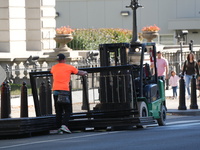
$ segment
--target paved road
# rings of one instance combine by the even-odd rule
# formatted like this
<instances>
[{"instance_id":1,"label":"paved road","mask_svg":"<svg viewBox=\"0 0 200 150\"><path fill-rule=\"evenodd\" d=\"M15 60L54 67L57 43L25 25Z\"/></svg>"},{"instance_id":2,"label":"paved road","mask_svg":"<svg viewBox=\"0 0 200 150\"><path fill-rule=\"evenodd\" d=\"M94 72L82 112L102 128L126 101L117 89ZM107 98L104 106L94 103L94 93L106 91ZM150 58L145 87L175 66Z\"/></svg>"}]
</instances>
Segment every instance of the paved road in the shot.
<instances>
[{"instance_id":1,"label":"paved road","mask_svg":"<svg viewBox=\"0 0 200 150\"><path fill-rule=\"evenodd\" d=\"M101 131L79 132L74 132L73 134L53 135L37 136L29 138L14 139L6 140L0 140L0 149L17 150L37 150L35 149L61 150L65 149L72 150L130 150L187 150L198 150L200 147L199 136L200 138L200 116L168 116L167 126L149 126L143 129L137 129L118 131Z\"/></svg>"}]
</instances>

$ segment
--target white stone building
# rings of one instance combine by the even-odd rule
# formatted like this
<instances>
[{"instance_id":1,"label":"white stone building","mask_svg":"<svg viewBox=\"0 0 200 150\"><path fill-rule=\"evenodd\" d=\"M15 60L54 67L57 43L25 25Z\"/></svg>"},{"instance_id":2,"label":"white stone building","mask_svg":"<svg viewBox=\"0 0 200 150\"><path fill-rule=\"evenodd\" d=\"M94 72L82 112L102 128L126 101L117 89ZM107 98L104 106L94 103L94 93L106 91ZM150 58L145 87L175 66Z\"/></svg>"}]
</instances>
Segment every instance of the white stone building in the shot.
<instances>
[{"instance_id":1,"label":"white stone building","mask_svg":"<svg viewBox=\"0 0 200 150\"><path fill-rule=\"evenodd\" d=\"M31 55L41 55L42 52L46 50L52 49L55 47L55 43L53 39L55 32L54 30L56 25L55 18L55 0L0 0L1 5L0 6L0 51L1 55L0 57L0 61L16 59L17 58L27 58Z\"/></svg>"}]
</instances>

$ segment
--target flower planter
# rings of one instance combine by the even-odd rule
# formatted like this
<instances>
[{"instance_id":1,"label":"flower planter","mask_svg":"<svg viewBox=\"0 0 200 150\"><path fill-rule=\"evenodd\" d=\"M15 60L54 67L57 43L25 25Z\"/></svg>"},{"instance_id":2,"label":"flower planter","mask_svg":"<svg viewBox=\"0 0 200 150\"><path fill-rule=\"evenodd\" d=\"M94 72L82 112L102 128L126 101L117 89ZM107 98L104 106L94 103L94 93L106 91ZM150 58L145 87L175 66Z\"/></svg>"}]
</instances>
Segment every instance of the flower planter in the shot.
<instances>
[{"instance_id":1,"label":"flower planter","mask_svg":"<svg viewBox=\"0 0 200 150\"><path fill-rule=\"evenodd\" d=\"M149 42L152 42L153 39L158 37L158 35L159 35L157 31L143 31L142 33L142 37L146 39L148 43Z\"/></svg>"},{"instance_id":2,"label":"flower planter","mask_svg":"<svg viewBox=\"0 0 200 150\"><path fill-rule=\"evenodd\" d=\"M54 49L54 50L65 51L71 51L72 49L67 46L67 43L71 42L73 39L73 38L72 34L56 34L55 38L54 39L58 44L59 42L59 47Z\"/></svg>"}]
</instances>

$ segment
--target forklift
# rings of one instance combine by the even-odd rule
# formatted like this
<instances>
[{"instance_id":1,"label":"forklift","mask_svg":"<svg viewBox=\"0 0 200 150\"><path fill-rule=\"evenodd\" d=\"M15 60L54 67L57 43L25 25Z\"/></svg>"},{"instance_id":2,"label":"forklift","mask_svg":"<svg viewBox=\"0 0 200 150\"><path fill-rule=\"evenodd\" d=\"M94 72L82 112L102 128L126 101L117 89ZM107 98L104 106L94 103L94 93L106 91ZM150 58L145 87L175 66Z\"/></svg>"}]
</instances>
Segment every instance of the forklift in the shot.
<instances>
[{"instance_id":1,"label":"forklift","mask_svg":"<svg viewBox=\"0 0 200 150\"><path fill-rule=\"evenodd\" d=\"M84 68L78 68L88 72L87 76L80 77L82 86L80 90L82 93L82 106L78 111L72 110L71 117L69 121L69 128L72 130L84 130L88 128L101 129L106 129L110 128L113 129L123 127L142 127L147 125L156 124L163 126L166 124L166 114L165 93L163 80L158 80L156 64L156 43L143 43L130 46L130 43L113 43L109 44L99 44L100 62L100 67ZM41 71L39 72L30 72L30 78L34 101L35 103L36 116L42 116L39 101L46 100L38 97L37 89L39 78L50 77L53 75L48 71ZM92 90L96 90L97 96L98 97L96 102L91 102L91 94L89 94ZM75 99L71 94L71 105L73 109ZM42 114L46 116L49 114Z\"/></svg>"},{"instance_id":2,"label":"forklift","mask_svg":"<svg viewBox=\"0 0 200 150\"><path fill-rule=\"evenodd\" d=\"M165 126L166 116L166 112L165 95L164 84L162 80L158 80L156 64L156 47L155 43L144 43L135 45L130 48L131 45L128 43L116 43L112 44L99 44L100 58L100 63L101 67L97 68L82 68L89 73L99 73L99 99L100 103L96 104L92 111L94 115L97 112L101 114L95 115L94 119L102 119L102 120L106 118L111 120L113 119L124 120L124 124L135 125L138 127L142 126L144 122L147 124L151 124L153 120L157 122L159 126ZM137 121L133 123L128 121L136 119ZM116 125L120 127L120 124ZM88 106L90 104L87 102ZM133 51L133 47L135 48ZM114 125L111 123L113 127Z\"/></svg>"}]
</instances>

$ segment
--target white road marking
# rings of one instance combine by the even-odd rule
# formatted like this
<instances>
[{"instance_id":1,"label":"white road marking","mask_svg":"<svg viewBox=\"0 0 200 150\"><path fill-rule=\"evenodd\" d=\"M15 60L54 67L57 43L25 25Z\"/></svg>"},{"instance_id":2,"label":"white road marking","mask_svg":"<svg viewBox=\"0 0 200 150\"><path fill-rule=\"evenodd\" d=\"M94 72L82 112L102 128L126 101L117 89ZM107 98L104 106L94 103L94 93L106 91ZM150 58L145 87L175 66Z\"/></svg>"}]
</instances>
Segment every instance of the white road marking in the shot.
<instances>
[{"instance_id":1,"label":"white road marking","mask_svg":"<svg viewBox=\"0 0 200 150\"><path fill-rule=\"evenodd\" d=\"M200 120L188 120L186 121L178 121L167 123L167 125L180 124L187 123L196 122L200 122Z\"/></svg>"},{"instance_id":2,"label":"white road marking","mask_svg":"<svg viewBox=\"0 0 200 150\"><path fill-rule=\"evenodd\" d=\"M200 124L200 120L189 120L187 121L178 121L167 123L166 122L166 126L162 126L159 128L154 128L154 130L172 130L183 129L187 129L192 127L190 126L199 126Z\"/></svg>"},{"instance_id":3,"label":"white road marking","mask_svg":"<svg viewBox=\"0 0 200 150\"><path fill-rule=\"evenodd\" d=\"M191 126L195 126L200 125L200 122L195 122L193 123L179 124L177 125L167 126L167 129L180 129L191 128Z\"/></svg>"},{"instance_id":4,"label":"white road marking","mask_svg":"<svg viewBox=\"0 0 200 150\"><path fill-rule=\"evenodd\" d=\"M12 148L17 147L31 145L36 144L40 144L50 142L60 141L67 140L82 138L89 137L104 135L109 134L113 134L118 133L123 131L112 131L114 132L109 132L99 133L86 135L73 137L62 138L64 137L57 139L49 140L39 141L27 143L13 145L5 146L0 147L0 149Z\"/></svg>"}]
</instances>

